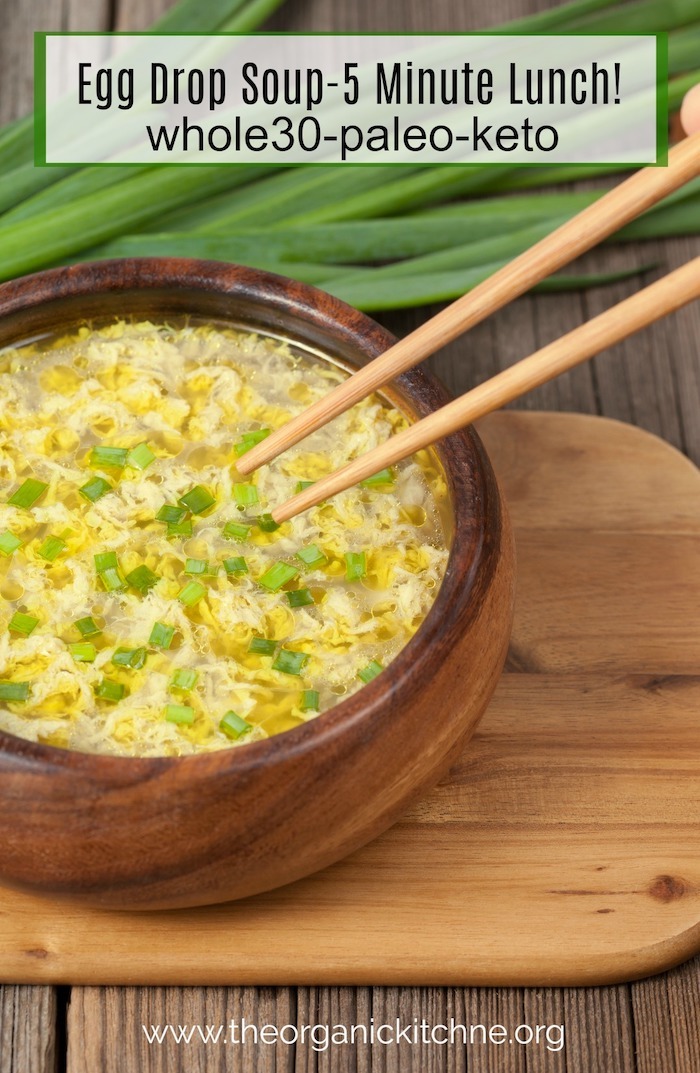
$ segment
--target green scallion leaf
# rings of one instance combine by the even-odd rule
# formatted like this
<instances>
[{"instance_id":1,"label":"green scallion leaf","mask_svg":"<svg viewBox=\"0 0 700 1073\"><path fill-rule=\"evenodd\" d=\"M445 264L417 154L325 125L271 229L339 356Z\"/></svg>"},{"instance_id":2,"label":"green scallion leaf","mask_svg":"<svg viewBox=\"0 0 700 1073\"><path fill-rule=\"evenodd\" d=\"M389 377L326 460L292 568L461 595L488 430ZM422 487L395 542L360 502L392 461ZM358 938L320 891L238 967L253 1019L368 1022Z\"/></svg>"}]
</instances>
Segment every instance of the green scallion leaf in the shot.
<instances>
[{"instance_id":1,"label":"green scallion leaf","mask_svg":"<svg viewBox=\"0 0 700 1073\"><path fill-rule=\"evenodd\" d=\"M389 468L386 468L373 475L361 481L360 486L366 488L375 488L394 484L395 478L393 471Z\"/></svg>"},{"instance_id":2,"label":"green scallion leaf","mask_svg":"<svg viewBox=\"0 0 700 1073\"><path fill-rule=\"evenodd\" d=\"M280 528L280 525L272 517L271 513L265 512L257 516L256 522L260 529L266 532L273 532Z\"/></svg>"},{"instance_id":3,"label":"green scallion leaf","mask_svg":"<svg viewBox=\"0 0 700 1073\"><path fill-rule=\"evenodd\" d=\"M245 541L248 537L250 532L251 526L230 521L224 526L222 531L223 535L226 539L230 539L238 541Z\"/></svg>"},{"instance_id":4,"label":"green scallion leaf","mask_svg":"<svg viewBox=\"0 0 700 1073\"><path fill-rule=\"evenodd\" d=\"M199 676L196 670L185 668L180 668L175 671L170 682L170 688L188 692L193 689Z\"/></svg>"},{"instance_id":5,"label":"green scallion leaf","mask_svg":"<svg viewBox=\"0 0 700 1073\"><path fill-rule=\"evenodd\" d=\"M366 556L365 552L345 552L346 572L346 580L351 581L360 579L365 577L367 571L366 562Z\"/></svg>"},{"instance_id":6,"label":"green scallion leaf","mask_svg":"<svg viewBox=\"0 0 700 1073\"><path fill-rule=\"evenodd\" d=\"M184 573L189 575L196 576L208 575L209 571L209 564L208 560L192 558L188 558L185 564Z\"/></svg>"},{"instance_id":7,"label":"green scallion leaf","mask_svg":"<svg viewBox=\"0 0 700 1073\"><path fill-rule=\"evenodd\" d=\"M247 483L236 483L233 487L235 503L242 509L254 505L258 503L258 491L255 485Z\"/></svg>"},{"instance_id":8,"label":"green scallion leaf","mask_svg":"<svg viewBox=\"0 0 700 1073\"><path fill-rule=\"evenodd\" d=\"M145 665L147 657L147 650L143 647L131 649L121 647L116 649L112 657L112 663L117 666L127 667L136 670L140 669Z\"/></svg>"},{"instance_id":9,"label":"green scallion leaf","mask_svg":"<svg viewBox=\"0 0 700 1073\"><path fill-rule=\"evenodd\" d=\"M219 724L219 729L228 737L234 740L249 732L253 729L252 725L245 720L232 710L224 715Z\"/></svg>"},{"instance_id":10,"label":"green scallion leaf","mask_svg":"<svg viewBox=\"0 0 700 1073\"><path fill-rule=\"evenodd\" d=\"M180 522L172 523L168 523L167 528L167 536L168 538L176 536L191 537L193 533L193 526L191 518Z\"/></svg>"},{"instance_id":11,"label":"green scallion leaf","mask_svg":"<svg viewBox=\"0 0 700 1073\"><path fill-rule=\"evenodd\" d=\"M68 647L73 660L77 662L94 662L97 654L95 646L89 642L79 642L70 644Z\"/></svg>"},{"instance_id":12,"label":"green scallion leaf","mask_svg":"<svg viewBox=\"0 0 700 1073\"><path fill-rule=\"evenodd\" d=\"M67 544L62 538L54 536L48 536L44 541L36 553L48 562L54 562L62 552L66 550Z\"/></svg>"},{"instance_id":13,"label":"green scallion leaf","mask_svg":"<svg viewBox=\"0 0 700 1073\"><path fill-rule=\"evenodd\" d=\"M178 499L178 503L194 514L198 515L203 513L209 509L216 503L215 499L207 489L200 485L197 485Z\"/></svg>"},{"instance_id":14,"label":"green scallion leaf","mask_svg":"<svg viewBox=\"0 0 700 1073\"><path fill-rule=\"evenodd\" d=\"M191 725L194 721L195 713L192 707L184 705L172 704L168 704L165 708L165 719L170 722L183 725Z\"/></svg>"},{"instance_id":15,"label":"green scallion leaf","mask_svg":"<svg viewBox=\"0 0 700 1073\"><path fill-rule=\"evenodd\" d=\"M154 625L149 638L149 644L164 649L170 649L175 633L175 628L157 621Z\"/></svg>"},{"instance_id":16,"label":"green scallion leaf","mask_svg":"<svg viewBox=\"0 0 700 1073\"><path fill-rule=\"evenodd\" d=\"M310 591L306 588L299 589L290 591L286 594L290 607L301 607L315 604L315 601Z\"/></svg>"},{"instance_id":17,"label":"green scallion leaf","mask_svg":"<svg viewBox=\"0 0 700 1073\"><path fill-rule=\"evenodd\" d=\"M295 494L298 494L303 491L307 488L312 486L316 482L307 480L299 480L296 485L295 490Z\"/></svg>"},{"instance_id":18,"label":"green scallion leaf","mask_svg":"<svg viewBox=\"0 0 700 1073\"><path fill-rule=\"evenodd\" d=\"M30 683L24 682L0 682L0 701L25 701L29 698L31 690Z\"/></svg>"},{"instance_id":19,"label":"green scallion leaf","mask_svg":"<svg viewBox=\"0 0 700 1073\"><path fill-rule=\"evenodd\" d=\"M89 464L92 468L101 468L106 467L122 469L127 461L128 452L127 448L100 445L93 448L90 455Z\"/></svg>"},{"instance_id":20,"label":"green scallion leaf","mask_svg":"<svg viewBox=\"0 0 700 1073\"><path fill-rule=\"evenodd\" d=\"M100 573L108 569L118 569L118 561L116 552L112 551L94 554L94 562L96 571Z\"/></svg>"},{"instance_id":21,"label":"green scallion leaf","mask_svg":"<svg viewBox=\"0 0 700 1073\"><path fill-rule=\"evenodd\" d=\"M319 711L319 693L315 690L304 690L301 695L300 707L302 711Z\"/></svg>"},{"instance_id":22,"label":"green scallion leaf","mask_svg":"<svg viewBox=\"0 0 700 1073\"><path fill-rule=\"evenodd\" d=\"M119 570L112 568L100 572L98 575L104 586L106 591L111 592L118 591L122 591L126 589L127 585Z\"/></svg>"},{"instance_id":23,"label":"green scallion leaf","mask_svg":"<svg viewBox=\"0 0 700 1073\"><path fill-rule=\"evenodd\" d=\"M32 478L29 478L15 491L8 501L9 504L27 509L31 508L45 492L48 488L48 484Z\"/></svg>"},{"instance_id":24,"label":"green scallion leaf","mask_svg":"<svg viewBox=\"0 0 700 1073\"><path fill-rule=\"evenodd\" d=\"M272 669L291 675L300 675L302 670L309 658L308 654L291 650L281 649L272 665Z\"/></svg>"},{"instance_id":25,"label":"green scallion leaf","mask_svg":"<svg viewBox=\"0 0 700 1073\"><path fill-rule=\"evenodd\" d=\"M240 575L248 573L248 566L244 557L231 557L223 561L224 568L227 574L232 575Z\"/></svg>"},{"instance_id":26,"label":"green scallion leaf","mask_svg":"<svg viewBox=\"0 0 700 1073\"><path fill-rule=\"evenodd\" d=\"M75 626L82 637L87 637L99 635L102 631L97 625L91 616L87 616L75 621Z\"/></svg>"},{"instance_id":27,"label":"green scallion leaf","mask_svg":"<svg viewBox=\"0 0 700 1073\"><path fill-rule=\"evenodd\" d=\"M164 504L159 510L156 516L156 520L171 524L176 524L183 521L189 511L184 507L170 504Z\"/></svg>"},{"instance_id":28,"label":"green scallion leaf","mask_svg":"<svg viewBox=\"0 0 700 1073\"><path fill-rule=\"evenodd\" d=\"M158 582L160 578L144 564L142 564L126 575L126 580L130 586L134 588L145 596Z\"/></svg>"},{"instance_id":29,"label":"green scallion leaf","mask_svg":"<svg viewBox=\"0 0 700 1073\"><path fill-rule=\"evenodd\" d=\"M188 607L192 607L204 597L207 591L205 586L198 581L192 580L184 586L178 595L177 599L184 605Z\"/></svg>"},{"instance_id":30,"label":"green scallion leaf","mask_svg":"<svg viewBox=\"0 0 700 1073\"><path fill-rule=\"evenodd\" d=\"M369 664L358 672L358 677L366 684L370 682L380 674L384 668L382 666L377 660L371 660Z\"/></svg>"},{"instance_id":31,"label":"green scallion leaf","mask_svg":"<svg viewBox=\"0 0 700 1073\"><path fill-rule=\"evenodd\" d=\"M6 557L11 556L18 548L22 546L22 541L16 536L8 530L0 534L0 553Z\"/></svg>"},{"instance_id":32,"label":"green scallion leaf","mask_svg":"<svg viewBox=\"0 0 700 1073\"><path fill-rule=\"evenodd\" d=\"M307 567L315 567L327 563L327 559L324 553L319 549L317 545L313 544L300 549L296 553L296 557L302 561Z\"/></svg>"},{"instance_id":33,"label":"green scallion leaf","mask_svg":"<svg viewBox=\"0 0 700 1073\"><path fill-rule=\"evenodd\" d=\"M9 622L8 627L9 630L23 635L28 638L39 623L39 619L27 614L19 612L15 612Z\"/></svg>"},{"instance_id":34,"label":"green scallion leaf","mask_svg":"<svg viewBox=\"0 0 700 1073\"><path fill-rule=\"evenodd\" d=\"M285 584L297 576L299 572L298 568L283 562L278 561L271 566L258 580L258 584L271 591L277 591Z\"/></svg>"},{"instance_id":35,"label":"green scallion leaf","mask_svg":"<svg viewBox=\"0 0 700 1073\"><path fill-rule=\"evenodd\" d=\"M142 442L129 451L126 459L127 465L140 470L144 470L156 459L155 455L146 442Z\"/></svg>"},{"instance_id":36,"label":"green scallion leaf","mask_svg":"<svg viewBox=\"0 0 700 1073\"><path fill-rule=\"evenodd\" d=\"M94 688L95 697L115 703L121 700L128 691L123 684L103 677L101 682Z\"/></svg>"},{"instance_id":37,"label":"green scallion leaf","mask_svg":"<svg viewBox=\"0 0 700 1073\"><path fill-rule=\"evenodd\" d=\"M253 636L249 644L248 652L263 655L273 655L277 645L276 641L259 636Z\"/></svg>"},{"instance_id":38,"label":"green scallion leaf","mask_svg":"<svg viewBox=\"0 0 700 1073\"><path fill-rule=\"evenodd\" d=\"M97 476L91 479L78 489L79 493L85 498L91 502L95 502L108 493L113 490L112 485L104 479Z\"/></svg>"},{"instance_id":39,"label":"green scallion leaf","mask_svg":"<svg viewBox=\"0 0 700 1073\"><path fill-rule=\"evenodd\" d=\"M251 450L255 445L265 439L271 433L271 429L260 429L254 431L243 433L241 441L234 446L235 454L239 457Z\"/></svg>"}]
</instances>

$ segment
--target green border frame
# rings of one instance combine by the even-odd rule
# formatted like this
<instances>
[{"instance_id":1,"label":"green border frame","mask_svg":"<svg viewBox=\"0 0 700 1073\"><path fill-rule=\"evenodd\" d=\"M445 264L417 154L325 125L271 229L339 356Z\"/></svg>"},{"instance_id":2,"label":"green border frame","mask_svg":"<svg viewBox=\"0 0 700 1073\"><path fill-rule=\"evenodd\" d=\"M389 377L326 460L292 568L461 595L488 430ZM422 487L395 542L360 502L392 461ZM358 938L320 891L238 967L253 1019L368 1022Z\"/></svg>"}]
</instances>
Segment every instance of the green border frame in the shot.
<instances>
[{"instance_id":1,"label":"green border frame","mask_svg":"<svg viewBox=\"0 0 700 1073\"><path fill-rule=\"evenodd\" d=\"M417 37L559 37L563 36L595 38L604 37L654 37L656 44L656 158L654 162L596 162L558 161L550 166L572 166L595 169L606 166L632 169L649 166L667 166L669 149L668 78L668 32L659 32L643 34L539 33L496 32L486 31L445 33L438 31L401 33L390 31L373 33L359 32L312 31L291 33L280 31L245 33L165 33L117 31L110 32L90 31L34 31L34 166L43 168L88 167L231 167L250 166L251 161L162 161L125 163L116 161L96 162L46 162L46 42L48 37L263 37L327 36L334 37L394 37L398 36ZM436 161L424 167L444 167L545 168L550 165L544 162L472 161ZM285 165L289 167L313 166L318 167L416 167L413 161L310 161ZM284 163L259 161L258 166L279 169Z\"/></svg>"}]
</instances>

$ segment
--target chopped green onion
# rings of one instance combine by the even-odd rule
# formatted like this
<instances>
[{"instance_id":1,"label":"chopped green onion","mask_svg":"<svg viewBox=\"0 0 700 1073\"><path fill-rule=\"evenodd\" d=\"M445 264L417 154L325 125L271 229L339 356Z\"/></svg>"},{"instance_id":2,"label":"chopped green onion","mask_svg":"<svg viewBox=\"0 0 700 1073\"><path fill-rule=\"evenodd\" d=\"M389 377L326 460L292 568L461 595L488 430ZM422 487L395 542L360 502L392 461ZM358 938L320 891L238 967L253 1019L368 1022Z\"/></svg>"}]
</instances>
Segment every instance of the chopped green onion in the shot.
<instances>
[{"instance_id":1,"label":"chopped green onion","mask_svg":"<svg viewBox=\"0 0 700 1073\"><path fill-rule=\"evenodd\" d=\"M244 734L249 732L253 729L252 725L245 720L233 711L228 711L220 721L219 728L227 737L234 739L238 739Z\"/></svg>"},{"instance_id":2,"label":"chopped green onion","mask_svg":"<svg viewBox=\"0 0 700 1073\"><path fill-rule=\"evenodd\" d=\"M285 649L281 649L272 665L272 669L292 675L300 675L303 668L309 658L308 654L300 652Z\"/></svg>"},{"instance_id":3,"label":"chopped green onion","mask_svg":"<svg viewBox=\"0 0 700 1073\"><path fill-rule=\"evenodd\" d=\"M209 564L208 560L205 560L193 558L187 558L184 570L185 574L197 576L198 575L207 575L209 572Z\"/></svg>"},{"instance_id":4,"label":"chopped green onion","mask_svg":"<svg viewBox=\"0 0 700 1073\"><path fill-rule=\"evenodd\" d=\"M147 652L145 648L141 647L134 649L120 648L116 649L112 657L112 663L117 666L122 666L137 670L142 668L146 662Z\"/></svg>"},{"instance_id":5,"label":"chopped green onion","mask_svg":"<svg viewBox=\"0 0 700 1073\"><path fill-rule=\"evenodd\" d=\"M176 670L171 680L170 687L187 692L192 690L199 676L197 670L182 668Z\"/></svg>"},{"instance_id":6,"label":"chopped green onion","mask_svg":"<svg viewBox=\"0 0 700 1073\"><path fill-rule=\"evenodd\" d=\"M207 510L216 503L215 499L207 489L199 484L178 499L178 503L194 514L201 514Z\"/></svg>"},{"instance_id":7,"label":"chopped green onion","mask_svg":"<svg viewBox=\"0 0 700 1073\"><path fill-rule=\"evenodd\" d=\"M256 522L260 529L267 532L272 532L280 528L280 525L275 521L270 513L262 513L256 517Z\"/></svg>"},{"instance_id":8,"label":"chopped green onion","mask_svg":"<svg viewBox=\"0 0 700 1073\"><path fill-rule=\"evenodd\" d=\"M120 591L126 590L127 586L125 581L118 569L110 568L99 573L99 577L107 592Z\"/></svg>"},{"instance_id":9,"label":"chopped green onion","mask_svg":"<svg viewBox=\"0 0 700 1073\"><path fill-rule=\"evenodd\" d=\"M94 692L97 697L112 702L117 702L122 699L127 691L125 685L103 677L101 682L95 687Z\"/></svg>"},{"instance_id":10,"label":"chopped green onion","mask_svg":"<svg viewBox=\"0 0 700 1073\"><path fill-rule=\"evenodd\" d=\"M296 557L302 561L305 565L310 567L319 566L326 563L327 559L324 553L319 549L317 545L313 544L300 549L296 553Z\"/></svg>"},{"instance_id":11,"label":"chopped green onion","mask_svg":"<svg viewBox=\"0 0 700 1073\"><path fill-rule=\"evenodd\" d=\"M90 456L89 465L93 468L107 467L118 468L123 468L127 460L128 452L127 448L104 446L97 446L92 449Z\"/></svg>"},{"instance_id":12,"label":"chopped green onion","mask_svg":"<svg viewBox=\"0 0 700 1073\"><path fill-rule=\"evenodd\" d=\"M290 591L286 594L290 607L298 607L312 605L316 603L310 591L306 588L299 589Z\"/></svg>"},{"instance_id":13,"label":"chopped green onion","mask_svg":"<svg viewBox=\"0 0 700 1073\"><path fill-rule=\"evenodd\" d=\"M258 503L258 491L255 485L247 483L236 483L233 487L235 501L241 509Z\"/></svg>"},{"instance_id":14,"label":"chopped green onion","mask_svg":"<svg viewBox=\"0 0 700 1073\"><path fill-rule=\"evenodd\" d=\"M32 616L19 612L15 612L9 622L8 629L11 631L23 634L24 636L29 637L38 624L40 620Z\"/></svg>"},{"instance_id":15,"label":"chopped green onion","mask_svg":"<svg viewBox=\"0 0 700 1073\"><path fill-rule=\"evenodd\" d=\"M361 487L370 488L389 485L393 484L395 479L393 471L389 468L385 468L373 475L359 482Z\"/></svg>"},{"instance_id":16,"label":"chopped green onion","mask_svg":"<svg viewBox=\"0 0 700 1073\"><path fill-rule=\"evenodd\" d=\"M169 504L164 504L159 510L156 516L156 520L168 523L168 524L181 522L186 516L188 512L185 507Z\"/></svg>"},{"instance_id":17,"label":"chopped green onion","mask_svg":"<svg viewBox=\"0 0 700 1073\"><path fill-rule=\"evenodd\" d=\"M156 459L155 455L146 442L142 442L131 449L128 453L126 461L129 466L142 470L144 470Z\"/></svg>"},{"instance_id":18,"label":"chopped green onion","mask_svg":"<svg viewBox=\"0 0 700 1073\"><path fill-rule=\"evenodd\" d=\"M178 595L177 599L184 605L189 607L193 606L206 595L206 587L199 582L192 580L184 586Z\"/></svg>"},{"instance_id":19,"label":"chopped green onion","mask_svg":"<svg viewBox=\"0 0 700 1073\"><path fill-rule=\"evenodd\" d=\"M158 582L160 578L144 564L142 564L126 575L126 580L130 586L134 588L145 596Z\"/></svg>"},{"instance_id":20,"label":"chopped green onion","mask_svg":"<svg viewBox=\"0 0 700 1073\"><path fill-rule=\"evenodd\" d=\"M365 552L345 552L346 572L346 579L349 581L357 580L365 577L367 570Z\"/></svg>"},{"instance_id":21,"label":"chopped green onion","mask_svg":"<svg viewBox=\"0 0 700 1073\"><path fill-rule=\"evenodd\" d=\"M69 645L69 650L72 657L76 662L94 662L97 654L95 646L89 642L77 642Z\"/></svg>"},{"instance_id":22,"label":"chopped green onion","mask_svg":"<svg viewBox=\"0 0 700 1073\"><path fill-rule=\"evenodd\" d=\"M193 526L191 518L183 521L175 523L168 523L167 528L167 537L180 536L191 537L193 532Z\"/></svg>"},{"instance_id":23,"label":"chopped green onion","mask_svg":"<svg viewBox=\"0 0 700 1073\"><path fill-rule=\"evenodd\" d=\"M241 441L234 446L235 453L239 457L248 452L254 446L270 435L271 429L260 429L254 431L243 433Z\"/></svg>"},{"instance_id":24,"label":"chopped green onion","mask_svg":"<svg viewBox=\"0 0 700 1073\"><path fill-rule=\"evenodd\" d=\"M276 648L277 644L274 640L265 638L260 636L253 636L248 647L248 652L263 655L273 655Z\"/></svg>"},{"instance_id":25,"label":"chopped green onion","mask_svg":"<svg viewBox=\"0 0 700 1073\"><path fill-rule=\"evenodd\" d=\"M232 539L238 541L245 541L248 537L250 532L251 526L230 521L223 527L223 536L228 539Z\"/></svg>"},{"instance_id":26,"label":"chopped green onion","mask_svg":"<svg viewBox=\"0 0 700 1073\"><path fill-rule=\"evenodd\" d=\"M31 508L44 493L48 487L48 484L35 479L29 478L15 491L8 501L9 504L27 509Z\"/></svg>"},{"instance_id":27,"label":"chopped green onion","mask_svg":"<svg viewBox=\"0 0 700 1073\"><path fill-rule=\"evenodd\" d=\"M157 621L154 625L149 638L149 644L165 649L170 649L175 633L175 628Z\"/></svg>"},{"instance_id":28,"label":"chopped green onion","mask_svg":"<svg viewBox=\"0 0 700 1073\"><path fill-rule=\"evenodd\" d=\"M24 682L0 682L0 701L24 701L28 699L30 695L30 683Z\"/></svg>"},{"instance_id":29,"label":"chopped green onion","mask_svg":"<svg viewBox=\"0 0 700 1073\"><path fill-rule=\"evenodd\" d=\"M227 574L232 575L240 575L248 573L248 566L244 557L232 557L223 561L224 568Z\"/></svg>"},{"instance_id":30,"label":"chopped green onion","mask_svg":"<svg viewBox=\"0 0 700 1073\"><path fill-rule=\"evenodd\" d=\"M118 561L116 552L112 551L94 554L94 562L96 571L100 573L111 568L118 569Z\"/></svg>"},{"instance_id":31,"label":"chopped green onion","mask_svg":"<svg viewBox=\"0 0 700 1073\"><path fill-rule=\"evenodd\" d=\"M97 635L102 632L91 616L87 616L80 619L75 622L75 626L83 638Z\"/></svg>"},{"instance_id":32,"label":"chopped green onion","mask_svg":"<svg viewBox=\"0 0 700 1073\"><path fill-rule=\"evenodd\" d=\"M12 533L9 531L5 531L0 534L0 553L7 557L11 556L18 548L22 546L22 541Z\"/></svg>"},{"instance_id":33,"label":"chopped green onion","mask_svg":"<svg viewBox=\"0 0 700 1073\"><path fill-rule=\"evenodd\" d=\"M304 690L301 695L300 707L302 711L319 711L319 693L315 690Z\"/></svg>"},{"instance_id":34,"label":"chopped green onion","mask_svg":"<svg viewBox=\"0 0 700 1073\"><path fill-rule=\"evenodd\" d=\"M112 485L107 481L100 477L94 477L78 489L79 493L91 502L95 502L112 490Z\"/></svg>"},{"instance_id":35,"label":"chopped green onion","mask_svg":"<svg viewBox=\"0 0 700 1073\"><path fill-rule=\"evenodd\" d=\"M165 708L165 719L170 722L178 724L191 725L194 721L194 709L190 706L174 704L168 704Z\"/></svg>"},{"instance_id":36,"label":"chopped green onion","mask_svg":"<svg viewBox=\"0 0 700 1073\"><path fill-rule=\"evenodd\" d=\"M48 562L54 562L59 555L67 548L67 543L61 538L54 536L48 536L36 553Z\"/></svg>"},{"instance_id":37,"label":"chopped green onion","mask_svg":"<svg viewBox=\"0 0 700 1073\"><path fill-rule=\"evenodd\" d=\"M371 660L369 664L358 672L358 677L366 684L370 682L380 674L384 668L382 666L377 660Z\"/></svg>"},{"instance_id":38,"label":"chopped green onion","mask_svg":"<svg viewBox=\"0 0 700 1073\"><path fill-rule=\"evenodd\" d=\"M295 493L298 494L305 490L307 488L312 486L316 482L307 480L301 480L296 483Z\"/></svg>"},{"instance_id":39,"label":"chopped green onion","mask_svg":"<svg viewBox=\"0 0 700 1073\"><path fill-rule=\"evenodd\" d=\"M258 584L271 591L277 591L285 584L297 576L299 572L298 568L279 561L272 565L258 580Z\"/></svg>"}]
</instances>

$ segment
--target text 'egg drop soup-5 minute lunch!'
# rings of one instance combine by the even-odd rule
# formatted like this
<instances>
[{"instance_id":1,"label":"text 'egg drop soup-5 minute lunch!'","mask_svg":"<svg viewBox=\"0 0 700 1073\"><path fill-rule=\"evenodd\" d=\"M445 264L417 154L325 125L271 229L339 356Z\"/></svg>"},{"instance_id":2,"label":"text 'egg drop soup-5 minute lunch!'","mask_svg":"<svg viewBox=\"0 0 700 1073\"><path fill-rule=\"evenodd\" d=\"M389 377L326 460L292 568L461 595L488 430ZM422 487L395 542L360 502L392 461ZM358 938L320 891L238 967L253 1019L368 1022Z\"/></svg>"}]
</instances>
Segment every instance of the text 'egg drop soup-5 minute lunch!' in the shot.
<instances>
[{"instance_id":1,"label":"text 'egg drop soup-5 minute lunch!'","mask_svg":"<svg viewBox=\"0 0 700 1073\"><path fill-rule=\"evenodd\" d=\"M304 486L375 446L408 423L405 415L374 395L248 479L237 474L236 461L246 450L325 394L347 375L343 369L269 336L192 322L177 325L122 319L98 327L87 325L0 353L3 404L0 419L0 477L5 490L0 507L0 728L20 737L69 749L129 756L182 755L241 745L277 734L315 717L380 674L416 631L436 596L447 562L444 477L433 453L426 451L278 527L268 511Z\"/></svg>"}]
</instances>

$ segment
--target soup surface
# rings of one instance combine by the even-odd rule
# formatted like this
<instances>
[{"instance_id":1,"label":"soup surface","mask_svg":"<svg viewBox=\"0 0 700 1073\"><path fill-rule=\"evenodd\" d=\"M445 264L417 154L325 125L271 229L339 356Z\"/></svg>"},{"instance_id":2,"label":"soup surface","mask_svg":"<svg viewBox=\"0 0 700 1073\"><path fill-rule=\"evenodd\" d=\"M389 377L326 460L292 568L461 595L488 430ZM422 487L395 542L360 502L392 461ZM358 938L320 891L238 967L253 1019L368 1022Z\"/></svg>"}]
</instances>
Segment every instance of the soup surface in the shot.
<instances>
[{"instance_id":1,"label":"soup surface","mask_svg":"<svg viewBox=\"0 0 700 1073\"><path fill-rule=\"evenodd\" d=\"M447 552L441 517L445 499L444 479L432 453L423 453L276 528L267 513L299 489L383 441L406 424L406 417L376 396L359 404L248 479L235 470L238 456L323 395L347 375L342 369L276 339L209 326L120 322L0 353L0 728L25 738L71 749L131 756L178 755L241 745L282 732L318 715L382 672L424 620L446 568Z\"/></svg>"}]
</instances>

